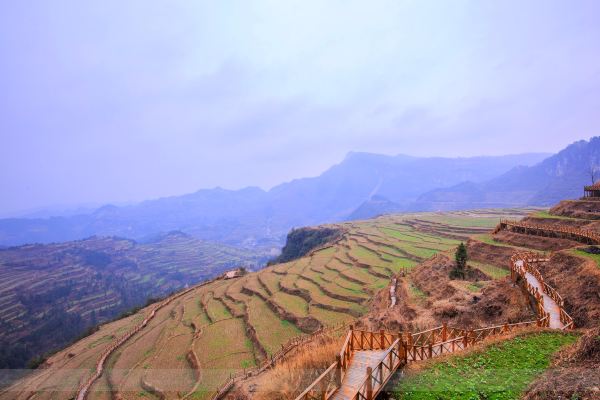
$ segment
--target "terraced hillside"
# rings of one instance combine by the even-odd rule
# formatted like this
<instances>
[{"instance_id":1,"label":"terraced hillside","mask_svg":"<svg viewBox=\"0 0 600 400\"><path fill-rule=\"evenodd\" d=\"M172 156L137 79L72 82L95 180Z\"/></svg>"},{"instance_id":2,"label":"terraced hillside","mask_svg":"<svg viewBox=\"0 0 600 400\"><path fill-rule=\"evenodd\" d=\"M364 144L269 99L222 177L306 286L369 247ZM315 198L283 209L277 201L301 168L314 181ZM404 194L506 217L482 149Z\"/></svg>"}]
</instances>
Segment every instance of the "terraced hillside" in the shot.
<instances>
[{"instance_id":1,"label":"terraced hillside","mask_svg":"<svg viewBox=\"0 0 600 400\"><path fill-rule=\"evenodd\" d=\"M345 233L333 244L314 250L306 256L289 262L274 265L236 279L213 281L173 297L171 302L158 310L155 317L144 327L108 356L101 376L91 387L88 399L129 398L209 398L231 375L264 363L291 339L315 331L320 327L346 323L366 314L373 302L372 297L390 284L390 279L397 275L408 275L417 264L437 254L453 249L457 243L471 235L485 232L502 218L523 216L522 210L440 213L381 217L376 219L335 225ZM128 318L104 325L99 331L51 357L44 369L35 371L3 392L0 399L26 398L36 392L36 399L75 397L79 386L88 378L105 350L126 332L141 322L151 311L146 308ZM71 370L68 381L62 374L65 369ZM419 289L415 288L415 301L420 301Z\"/></svg>"},{"instance_id":2,"label":"terraced hillside","mask_svg":"<svg viewBox=\"0 0 600 400\"><path fill-rule=\"evenodd\" d=\"M234 267L257 265L258 257L249 252L198 240L183 234L174 232L149 243L142 244L123 239L94 237L86 240L47 245L27 245L0 250L0 368L22 368L31 358L62 347L80 335L89 327L109 320L126 310L144 305L150 297L164 296L187 285L206 280Z\"/></svg>"},{"instance_id":3,"label":"terraced hillside","mask_svg":"<svg viewBox=\"0 0 600 400\"><path fill-rule=\"evenodd\" d=\"M591 243L600 231L600 201L592 199L566 200L550 210L532 212L523 219L500 225L492 232L473 236L467 244L472 264L490 275L508 265L513 254L525 251L545 252L547 261L539 263L538 269L546 284L552 287L561 296L565 311L573 318L579 337L554 334L557 339L573 341L578 338L576 345L561 350L553 359L549 356L559 347L552 349L553 342L536 343L535 336L523 338L511 352L509 348L515 344L514 339L489 350L477 351L473 354L452 357L407 370L407 377L396 386L394 397L398 399L508 398L543 399L597 399L598 392L600 360L598 356L600 345L598 334L600 327L600 243ZM433 274L445 264L440 259L422 264L418 269L429 273L430 279L442 278ZM497 303L488 302L489 307L470 306L480 315L498 312L499 301L505 302L507 297L496 298ZM484 289L482 302L496 297L499 293ZM417 318L423 318L428 310L416 310ZM392 315L386 315L385 322L393 320ZM371 314L379 315L377 310L371 310ZM460 313L467 314L466 310L458 309ZM441 279L436 286L444 286ZM413 274L414 280L419 274Z\"/></svg>"}]
</instances>

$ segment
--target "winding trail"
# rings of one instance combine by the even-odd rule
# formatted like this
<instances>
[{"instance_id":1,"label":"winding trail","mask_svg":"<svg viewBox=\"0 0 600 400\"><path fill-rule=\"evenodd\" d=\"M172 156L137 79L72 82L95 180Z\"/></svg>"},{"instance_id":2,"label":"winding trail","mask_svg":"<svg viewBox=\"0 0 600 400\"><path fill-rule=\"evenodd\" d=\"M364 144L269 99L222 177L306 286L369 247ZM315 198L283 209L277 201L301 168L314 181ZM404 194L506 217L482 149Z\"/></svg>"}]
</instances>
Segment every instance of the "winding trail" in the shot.
<instances>
[{"instance_id":1,"label":"winding trail","mask_svg":"<svg viewBox=\"0 0 600 400\"><path fill-rule=\"evenodd\" d=\"M553 329L564 329L565 327L560 318L560 308L554 299L544 292L542 283L532 274L526 271L524 271L526 281L532 286L537 289L543 298L543 307L545 311L549 314L549 327ZM521 268L524 268L524 260L517 260L516 265Z\"/></svg>"}]
</instances>

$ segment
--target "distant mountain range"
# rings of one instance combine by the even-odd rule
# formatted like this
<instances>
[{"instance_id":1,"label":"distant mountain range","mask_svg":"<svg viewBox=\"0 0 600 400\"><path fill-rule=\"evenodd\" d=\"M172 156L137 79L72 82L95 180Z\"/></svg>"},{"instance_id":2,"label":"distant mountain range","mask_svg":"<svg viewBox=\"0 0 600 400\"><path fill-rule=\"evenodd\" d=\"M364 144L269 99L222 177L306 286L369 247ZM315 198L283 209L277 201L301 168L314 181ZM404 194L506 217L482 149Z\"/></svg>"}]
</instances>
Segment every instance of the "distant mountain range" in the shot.
<instances>
[{"instance_id":1,"label":"distant mountain range","mask_svg":"<svg viewBox=\"0 0 600 400\"><path fill-rule=\"evenodd\" d=\"M146 201L135 205L117 206L107 205L88 213L46 218L0 218L0 247L34 242L45 243L82 239L93 235L116 236L140 240L174 230L180 230L198 238L249 248L279 248L283 243L286 234L291 228L352 219L368 218L379 214L403 211L450 210L472 208L507 207L555 204L559 199L580 197L583 185L591 181L588 169L600 165L600 137L574 143L555 155L537 153L492 157L448 158L421 158L402 155L391 156L363 153L350 153L341 163L330 168L318 177L298 179L277 186L268 191L253 186L239 190L205 189L190 194Z\"/></svg>"},{"instance_id":2,"label":"distant mountain range","mask_svg":"<svg viewBox=\"0 0 600 400\"><path fill-rule=\"evenodd\" d=\"M187 195L163 198L121 207L106 205L90 213L46 218L14 218L0 219L0 245L14 245L36 242L44 243L74 240L96 235L125 237L140 240L162 232L181 230L198 238L246 247L281 247L289 228L343 220L353 217L369 217L378 213L408 209L424 193L440 187L450 187L464 181L481 183L498 176L520 165L534 165L548 156L538 153L492 157L450 158L421 158L402 155L391 156L363 153L350 153L341 163L330 168L318 177L299 179L279 185L267 191L254 187L237 190L227 190L219 188L202 190ZM374 201L382 203L369 208L368 203ZM384 202L387 206L379 209Z\"/></svg>"},{"instance_id":3,"label":"distant mountain range","mask_svg":"<svg viewBox=\"0 0 600 400\"><path fill-rule=\"evenodd\" d=\"M595 137L587 141L578 141L556 154L533 166L527 166L516 167L498 177L482 182L467 181L450 187L436 189L420 196L410 208L414 210L452 210L474 208L534 206L549 206L568 198L580 198L583 194L583 186L591 184L593 179L590 170L594 170L594 179L600 178L600 137Z\"/></svg>"}]
</instances>

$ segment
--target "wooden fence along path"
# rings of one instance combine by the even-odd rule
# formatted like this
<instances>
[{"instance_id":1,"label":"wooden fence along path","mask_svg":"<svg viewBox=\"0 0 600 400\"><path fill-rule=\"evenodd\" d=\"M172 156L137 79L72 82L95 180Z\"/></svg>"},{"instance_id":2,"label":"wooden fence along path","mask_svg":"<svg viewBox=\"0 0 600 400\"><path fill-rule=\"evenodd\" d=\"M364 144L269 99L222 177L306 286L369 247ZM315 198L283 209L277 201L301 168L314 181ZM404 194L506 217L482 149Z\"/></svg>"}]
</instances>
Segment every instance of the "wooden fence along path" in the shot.
<instances>
[{"instance_id":1,"label":"wooden fence along path","mask_svg":"<svg viewBox=\"0 0 600 400\"><path fill-rule=\"evenodd\" d=\"M505 219L502 219L493 232L493 233L497 233L502 230L509 230L513 232L547 237L568 239L588 244L600 244L600 235L594 231L569 227L563 226L558 227L539 224L533 224L525 222Z\"/></svg>"},{"instance_id":2,"label":"wooden fence along path","mask_svg":"<svg viewBox=\"0 0 600 400\"><path fill-rule=\"evenodd\" d=\"M572 329L574 325L573 319L566 311L564 307L564 300L556 290L546 283L542 275L536 267L535 264L548 261L543 255L530 252L521 252L511 256L511 279L516 282L517 278L522 278L526 289L536 300L538 314L544 325L554 329Z\"/></svg>"},{"instance_id":3,"label":"wooden fence along path","mask_svg":"<svg viewBox=\"0 0 600 400\"><path fill-rule=\"evenodd\" d=\"M543 255L530 252L522 252L511 256L511 278L516 282L518 278L522 278L527 292L535 298L538 316L538 320L495 326L472 330L450 327L445 324L440 327L413 334L406 332L393 333L382 331L377 332L354 330L351 326L341 350L336 359L296 400L372 400L380 393L397 369L402 367L409 362L415 362L462 350L489 337L500 335L526 327L549 327L555 329L572 329L574 325L573 320L564 309L564 301L557 291L546 283L534 264L549 261Z\"/></svg>"},{"instance_id":4,"label":"wooden fence along path","mask_svg":"<svg viewBox=\"0 0 600 400\"><path fill-rule=\"evenodd\" d=\"M524 327L539 326L539 320L512 324L507 324L472 330L449 327L445 324L439 327L417 333L400 332L396 334L383 331L375 332L350 329L340 352L336 357L336 361L315 380L296 400L340 400L344 399L361 400L371 400L379 394L396 370L411 362L424 360L465 349L489 337L507 333Z\"/></svg>"},{"instance_id":5,"label":"wooden fence along path","mask_svg":"<svg viewBox=\"0 0 600 400\"><path fill-rule=\"evenodd\" d=\"M275 353L265 360L260 366L244 369L234 374L230 374L229 378L221 385L217 387L215 393L211 396L211 400L216 400L220 398L228 392L233 387L235 383L252 376L255 376L272 367L294 349L309 343L324 334L331 334L342 329L347 329L347 323L339 324L321 328L312 334L293 338L289 340L286 344L282 345L280 350ZM188 398L192 393L183 398Z\"/></svg>"}]
</instances>

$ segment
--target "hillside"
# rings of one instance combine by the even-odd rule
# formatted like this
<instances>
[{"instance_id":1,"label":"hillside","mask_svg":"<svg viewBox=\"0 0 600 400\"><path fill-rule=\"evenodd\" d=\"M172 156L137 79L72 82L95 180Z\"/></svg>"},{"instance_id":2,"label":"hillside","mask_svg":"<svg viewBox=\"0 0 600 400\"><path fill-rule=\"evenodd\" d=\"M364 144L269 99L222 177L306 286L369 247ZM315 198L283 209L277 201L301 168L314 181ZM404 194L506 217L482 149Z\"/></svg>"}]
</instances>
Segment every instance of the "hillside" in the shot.
<instances>
[{"instance_id":1,"label":"hillside","mask_svg":"<svg viewBox=\"0 0 600 400\"><path fill-rule=\"evenodd\" d=\"M107 359L107 369L91 388L89 399L107 398L109 389L124 399L159 396L174 398L187 393L194 399L209 398L231 373L240 373L263 363L291 339L325 326L347 323L368 313L370 308L378 303L377 296L396 274L410 274L419 263L440 252L451 251L457 243L471 235L486 232L503 217L515 217L523 215L520 210L393 216L329 226L343 231L344 235L336 243L289 262L268 267L240 278L213 281L173 296L145 326ZM70 398L89 376L97 361L115 340L142 322L150 313L151 305L129 317L102 326L99 331L50 357L42 369L35 371L0 395L1 399L28 398L29 394L38 391L36 398ZM526 304L525 298L519 295L520 291L494 280L504 275L502 268L480 263L482 278L494 293L509 293L517 304ZM427 295L416 281L407 287L408 304L418 307L427 307ZM504 314L471 315L456 317L461 320L470 320L473 324L497 322L504 319ZM465 285L457 285L455 290L467 303L473 297L473 289ZM517 318L530 315L530 311L509 311L510 305L500 305ZM426 321L414 319L404 326L415 328Z\"/></svg>"},{"instance_id":2,"label":"hillside","mask_svg":"<svg viewBox=\"0 0 600 400\"><path fill-rule=\"evenodd\" d=\"M110 237L94 237L79 241L45 245L28 245L0 250L0 368L22 368L30 359L62 347L83 333L87 328L107 321L127 310L144 305L149 298L164 296L182 288L214 277L224 271L242 265L251 267L259 261L258 257L246 251L202 241L180 232L173 232L147 243L137 243L131 240Z\"/></svg>"},{"instance_id":3,"label":"hillside","mask_svg":"<svg viewBox=\"0 0 600 400\"><path fill-rule=\"evenodd\" d=\"M92 213L48 218L22 218L0 219L0 245L13 245L36 242L46 243L79 239L93 235L115 235L139 240L163 232L180 230L202 239L251 248L280 248L290 228L345 220L351 217L371 217L381 213L378 209L352 214L356 209L375 195L384 197L397 206L384 210L389 212L405 208L421 194L439 187L448 187L466 180L481 182L491 179L519 165L533 165L548 156L544 154L527 154L511 156L458 158L420 158L404 156L390 156L362 153L350 153L341 163L330 168L318 177L299 179L276 186L268 191L253 187L237 190L214 189L198 191L190 194L159 199L124 207L108 206L102 207Z\"/></svg>"},{"instance_id":4,"label":"hillside","mask_svg":"<svg viewBox=\"0 0 600 400\"><path fill-rule=\"evenodd\" d=\"M533 166L523 166L517 167L499 176L484 182L466 181L454 186L446 188L439 188L421 195L411 208L421 210L449 210L490 207L519 207L532 205L543 206L550 206L562 200L581 197L581 187L591 183L592 177L590 173L591 167L595 172L595 179L600 178L600 137L595 137L587 141L577 141L558 153Z\"/></svg>"}]
</instances>

